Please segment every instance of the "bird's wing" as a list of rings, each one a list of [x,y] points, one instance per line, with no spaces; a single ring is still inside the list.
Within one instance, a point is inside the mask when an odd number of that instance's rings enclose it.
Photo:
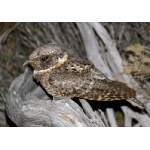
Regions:
[[[65,96],[72,97],[79,97],[93,100],[97,100],[100,94],[104,89],[107,85],[106,79],[107,79],[101,72],[94,67],[94,65],[89,62],[89,61],[77,59],[71,59],[70,61],[66,63],[67,64],[62,67],[61,66],[58,70],[54,70],[52,75],[51,73],[50,77],[51,81],[50,81],[53,86],[57,88],[57,92],[58,90],[61,97],[61,94],[63,98]]]

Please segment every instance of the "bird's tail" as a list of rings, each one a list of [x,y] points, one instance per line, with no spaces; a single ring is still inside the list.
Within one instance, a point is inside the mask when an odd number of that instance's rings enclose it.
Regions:
[[[128,102],[132,104],[132,105],[141,109],[144,109],[145,108],[143,103],[138,100],[134,98],[130,98],[126,100],[128,101]]]

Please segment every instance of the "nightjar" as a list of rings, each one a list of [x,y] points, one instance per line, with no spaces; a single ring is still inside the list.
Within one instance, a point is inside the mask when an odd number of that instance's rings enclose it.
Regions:
[[[37,48],[29,57],[29,60],[24,63],[26,64],[30,64],[33,69],[34,69],[33,78],[42,85],[45,90],[51,95],[60,98],[71,98],[75,97],[82,98],[90,100],[95,100],[99,101],[103,100],[107,101],[108,100],[120,100],[125,99],[133,105],[139,107],[140,109],[144,109],[144,105],[134,97],[136,97],[136,91],[123,83],[118,81],[114,81],[109,79],[91,63],[87,60],[76,57],[70,54],[62,47],[55,44],[48,44]]]

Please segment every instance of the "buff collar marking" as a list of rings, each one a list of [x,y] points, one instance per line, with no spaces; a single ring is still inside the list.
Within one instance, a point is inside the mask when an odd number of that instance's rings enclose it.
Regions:
[[[37,74],[42,73],[40,74],[47,72],[51,73],[49,72],[53,71],[51,70],[57,68],[64,64],[67,60],[68,59],[68,55],[66,53],[66,56],[65,54],[63,58],[59,58],[57,63],[53,66],[47,69],[38,71],[36,70],[34,70],[34,74],[36,74],[39,73]]]

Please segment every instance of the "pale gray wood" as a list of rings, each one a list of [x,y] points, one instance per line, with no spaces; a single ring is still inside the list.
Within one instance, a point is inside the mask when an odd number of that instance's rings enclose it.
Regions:
[[[35,82],[32,77],[32,73],[33,73],[30,68],[27,68],[24,74],[21,75],[13,81],[10,88],[7,96],[6,105],[6,109],[8,117],[18,126],[45,126],[66,127],[86,127],[101,126],[105,126],[105,125],[101,119],[95,121],[86,115],[81,107],[75,102],[71,99],[53,100],[51,98],[40,85]],[[94,113],[89,106],[89,110],[84,108],[87,112],[91,112],[91,114]]]
[[[107,116],[108,120],[108,122],[109,122],[111,127],[117,127],[118,126],[116,121],[114,112],[112,108],[107,108],[106,111]]]
[[[133,119],[137,120],[140,125],[142,126],[149,127],[150,125],[150,118],[145,112],[141,113],[135,112],[129,108],[125,106],[124,106],[122,107],[121,107],[126,117],[125,124],[125,126],[129,126],[127,127],[131,126],[131,119]]]
[[[83,99],[80,99],[80,101],[82,105],[83,109],[86,114],[92,121],[93,122],[99,126],[104,127],[108,125],[106,124],[104,119],[102,118],[105,118],[101,116],[103,115],[98,115],[96,111],[93,111],[92,107],[90,106],[88,102]]]

